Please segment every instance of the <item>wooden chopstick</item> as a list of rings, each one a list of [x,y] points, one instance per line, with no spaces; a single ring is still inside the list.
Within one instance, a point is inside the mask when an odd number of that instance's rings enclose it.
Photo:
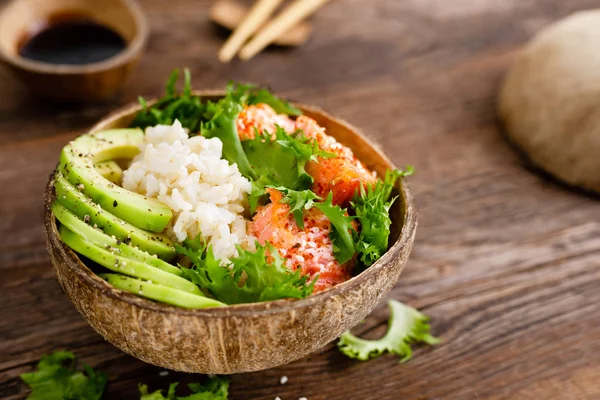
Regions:
[[[297,0],[289,6],[278,15],[266,26],[257,33],[252,40],[243,47],[239,54],[240,58],[246,60],[251,58],[270,44],[289,29],[299,22],[313,13],[330,0]]]
[[[280,5],[283,0],[258,0],[248,13],[244,19],[229,38],[219,52],[218,57],[221,62],[229,62],[235,55],[239,49],[250,36],[264,24],[276,8]]]

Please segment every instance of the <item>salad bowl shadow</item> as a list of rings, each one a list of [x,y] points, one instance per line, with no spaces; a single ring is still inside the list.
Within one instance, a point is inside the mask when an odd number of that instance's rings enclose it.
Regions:
[[[229,374],[255,371],[279,366],[303,357],[321,348],[366,317],[396,283],[410,254],[417,226],[417,212],[410,192],[404,183],[399,183],[397,189],[398,198],[390,210],[392,225],[389,249],[376,263],[348,281],[300,300],[282,300],[259,303],[234,305],[220,308],[187,309],[154,302],[117,289],[93,273],[72,250],[61,242],[51,207],[55,196],[53,188],[54,181],[51,175],[45,192],[44,221],[47,244],[55,272],[62,287],[71,301],[93,328],[108,341],[123,351],[150,364],[178,371],[209,374]],[[381,176],[394,166],[387,157],[352,126],[312,106],[295,104],[307,115],[313,118],[326,129],[327,133],[352,149],[357,157]],[[94,126],[91,131],[127,127],[141,107],[133,104],[113,113]],[[213,91],[195,92],[205,98],[218,99],[224,93]]]

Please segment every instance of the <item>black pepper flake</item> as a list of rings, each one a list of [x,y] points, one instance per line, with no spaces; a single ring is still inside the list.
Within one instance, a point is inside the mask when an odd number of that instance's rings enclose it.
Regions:
[[[131,242],[131,238],[128,237],[123,239],[123,243],[128,244]]]
[[[300,243],[296,243],[291,247],[293,248],[297,248],[301,247],[301,244]]]
[[[113,207],[117,207],[118,205],[118,203],[115,199],[113,202]]]
[[[84,220],[85,223],[89,223],[91,219],[92,218],[88,215],[85,215],[83,220]]]
[[[121,240],[117,240],[116,244],[117,242],[117,245],[119,245],[123,242]]]

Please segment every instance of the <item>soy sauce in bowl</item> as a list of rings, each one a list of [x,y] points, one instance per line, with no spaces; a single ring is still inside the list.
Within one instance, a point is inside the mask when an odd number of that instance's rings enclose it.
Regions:
[[[81,65],[94,63],[108,59],[122,52],[127,46],[127,42],[120,34],[105,26],[100,24],[85,16],[74,14],[61,14],[53,17],[33,33],[24,38],[19,49],[19,56],[30,60],[52,64],[69,65]]]

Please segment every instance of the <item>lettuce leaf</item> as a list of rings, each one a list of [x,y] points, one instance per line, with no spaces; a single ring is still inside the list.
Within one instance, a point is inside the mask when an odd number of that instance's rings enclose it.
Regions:
[[[364,361],[377,357],[387,352],[399,355],[402,363],[411,359],[412,355],[411,343],[422,342],[432,345],[440,343],[440,339],[433,337],[430,333],[430,326],[428,323],[429,318],[415,309],[395,300],[390,300],[388,304],[390,311],[390,316],[388,330],[383,338],[376,340],[367,340],[356,337],[348,331],[343,334],[337,344],[340,351],[348,357]]]
[[[107,375],[101,372],[97,372],[85,364],[83,373],[75,370],[75,357],[73,353],[66,351],[55,351],[54,353],[43,356],[37,365],[37,371],[21,374],[21,379],[33,390],[27,399],[32,400],[97,400],[101,399],[107,380]]]
[[[223,142],[223,158],[227,159],[231,164],[236,163],[241,173],[246,177],[253,180],[257,179],[257,175],[252,168],[242,146],[237,130],[237,119],[239,114],[243,108],[243,104],[238,102],[229,95],[215,103],[209,101],[206,106],[206,115],[211,117],[208,121],[201,124],[201,135],[208,138],[217,137]]]
[[[170,125],[176,120],[180,121],[183,127],[188,129],[192,133],[198,132],[201,124],[204,120],[205,106],[202,102],[199,96],[192,95],[191,82],[191,76],[188,69],[184,69],[184,83],[182,93],[177,93],[175,86],[179,76],[179,69],[175,69],[169,78],[166,85],[165,95],[156,102],[153,106],[149,107],[146,101],[143,97],[137,98],[143,109],[137,114],[131,125],[133,127],[138,127],[143,129],[150,126],[154,126],[159,124]]]
[[[301,276],[299,269],[294,272],[290,271],[285,265],[277,250],[271,245],[262,246],[257,242],[255,253],[238,247],[238,257],[233,258],[228,265],[222,266],[219,261],[215,258],[211,247],[201,242],[199,237],[192,241],[189,241],[182,246],[175,245],[178,252],[190,258],[194,266],[190,268],[180,267],[185,276],[218,300],[228,304],[260,302],[288,298],[304,298],[312,293],[317,277],[309,284],[307,276]],[[267,260],[269,254],[273,261]]]
[[[315,203],[315,207],[325,214],[331,223],[331,229],[330,236],[334,247],[333,251],[337,261],[341,264],[343,264],[352,259],[356,251],[353,235],[355,231],[352,225],[353,218],[347,215],[347,211],[336,205],[332,205],[333,193],[330,191],[328,196],[324,202]]]
[[[283,193],[283,197],[280,202],[286,204],[290,204],[290,213],[294,216],[296,223],[300,229],[304,230],[303,212],[312,208],[315,204],[315,200],[319,201],[323,199],[310,190],[310,189],[298,191],[281,186],[268,186]]]
[[[210,377],[205,383],[191,383],[187,385],[191,392],[190,395],[182,397],[175,394],[178,382],[170,384],[166,397],[164,396],[162,391],[158,390],[148,394],[148,386],[143,384],[138,385],[139,390],[141,395],[140,400],[228,400],[229,378],[216,376],[214,377]]]
[[[361,186],[351,202],[351,206],[361,227],[359,231],[354,234],[354,240],[356,244],[356,248],[359,255],[359,259],[363,267],[367,267],[371,265],[376,261],[387,251],[390,232],[391,220],[389,214],[389,210],[395,199],[390,197],[398,179],[413,174],[415,169],[411,166],[407,166],[406,171],[399,170],[389,171],[388,170],[383,181],[378,181],[375,185]]]
[[[259,133],[252,139],[242,141],[243,150],[257,176],[262,177],[272,185],[281,186],[295,190],[301,190],[308,189],[313,182],[313,178],[305,171],[305,166],[313,158],[314,147],[311,141],[298,135],[290,135],[279,126],[275,133],[275,140],[272,140],[272,135],[266,132]]]

